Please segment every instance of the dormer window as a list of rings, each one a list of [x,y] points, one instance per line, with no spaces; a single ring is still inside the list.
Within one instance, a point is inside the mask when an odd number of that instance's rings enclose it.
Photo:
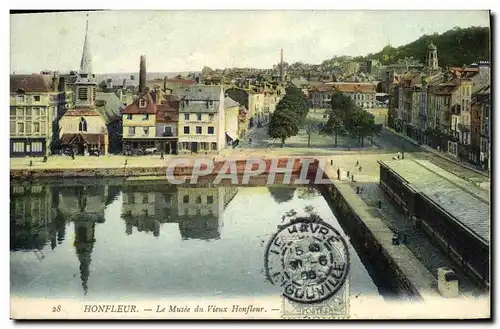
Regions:
[[[147,101],[144,99],[140,99],[139,102],[139,107],[141,108],[145,108],[147,104]]]

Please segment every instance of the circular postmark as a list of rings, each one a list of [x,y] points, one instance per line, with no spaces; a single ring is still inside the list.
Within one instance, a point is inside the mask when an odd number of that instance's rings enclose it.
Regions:
[[[344,284],[348,276],[350,260],[347,243],[337,230],[316,216],[296,218],[286,225],[281,226],[279,231],[272,237],[266,248],[265,261],[266,277],[274,284],[279,284],[282,288],[282,292],[285,297],[295,302],[308,304],[321,302],[335,295]]]

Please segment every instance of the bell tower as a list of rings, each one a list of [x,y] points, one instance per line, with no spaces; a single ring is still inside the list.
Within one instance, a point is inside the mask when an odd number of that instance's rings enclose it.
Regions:
[[[437,48],[433,43],[432,40],[428,47],[428,51],[427,64],[428,68],[432,70],[436,70],[438,69],[438,65]]]
[[[82,55],[80,67],[75,85],[76,98],[75,103],[75,107],[95,107],[95,101],[97,82],[94,75],[92,71],[92,58],[90,50],[90,45],[88,33],[88,16],[87,14],[86,30]]]

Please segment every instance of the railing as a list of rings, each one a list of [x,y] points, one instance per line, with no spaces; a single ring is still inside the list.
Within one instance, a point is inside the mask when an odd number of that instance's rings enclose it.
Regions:
[[[164,132],[163,135],[163,137],[172,137],[175,135],[171,132]]]

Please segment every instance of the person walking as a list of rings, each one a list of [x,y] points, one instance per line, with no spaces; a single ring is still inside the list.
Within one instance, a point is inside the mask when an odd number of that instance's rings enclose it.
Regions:
[[[340,170],[338,167],[337,171],[337,175],[339,181],[340,179]]]

